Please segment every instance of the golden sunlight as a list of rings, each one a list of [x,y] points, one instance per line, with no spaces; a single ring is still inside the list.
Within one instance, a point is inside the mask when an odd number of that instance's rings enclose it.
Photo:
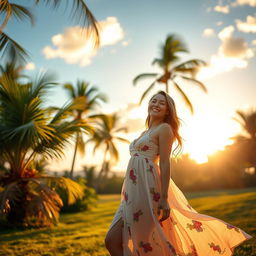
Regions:
[[[219,116],[210,115],[211,119],[207,120],[205,116],[195,116],[190,118],[192,119],[188,122],[190,126],[182,132],[184,140],[184,151],[189,154],[191,159],[195,160],[198,164],[203,163],[208,161],[208,156],[214,154],[216,151],[224,149],[225,146],[233,142],[228,139],[234,134],[234,128],[231,126],[227,126],[225,127],[221,126],[221,121]]]

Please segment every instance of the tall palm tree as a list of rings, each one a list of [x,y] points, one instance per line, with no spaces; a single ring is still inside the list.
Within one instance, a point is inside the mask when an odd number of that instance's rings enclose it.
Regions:
[[[0,215],[4,215],[10,223],[14,223],[28,225],[50,225],[58,221],[60,207],[62,207],[62,200],[56,192],[58,188],[65,188],[68,192],[70,205],[78,198],[82,198],[83,194],[83,188],[72,180],[62,177],[53,177],[41,174],[35,167],[35,161],[45,158],[50,159],[63,156],[64,151],[64,147],[70,140],[72,135],[82,127],[87,128],[87,125],[80,120],[67,120],[71,112],[76,106],[73,104],[67,104],[53,115],[48,115],[46,109],[41,106],[47,94],[48,89],[56,84],[53,77],[47,73],[39,75],[35,81],[29,81],[21,84],[17,79],[13,79],[13,73],[9,77],[7,72],[1,74],[0,79],[0,154],[1,160],[6,163],[7,169],[0,169]]]
[[[34,23],[34,16],[32,12],[25,6],[14,3],[12,3],[8,0],[0,0],[0,13],[4,13],[5,17],[2,24],[0,26],[0,52],[2,56],[7,56],[10,51],[14,53],[20,59],[18,60],[24,61],[29,56],[26,50],[19,44],[14,40],[7,34],[3,32],[9,20],[13,17],[19,20],[30,19],[32,26]],[[83,27],[88,26],[88,34],[92,35],[94,42],[94,46],[98,48],[100,41],[99,32],[96,19],[88,7],[83,0],[74,0],[65,2],[72,2],[73,7],[71,10],[72,18],[77,20]],[[54,9],[58,8],[63,1],[59,0],[34,0],[35,4],[43,3],[50,6]]]
[[[94,86],[90,86],[88,82],[78,80],[75,86],[69,83],[64,84],[64,89],[68,92],[69,98],[77,105],[76,109],[74,109],[73,114],[75,120],[82,120],[87,123],[90,128],[87,132],[93,133],[93,128],[90,124],[90,119],[88,119],[88,114],[92,111],[102,102],[107,102],[107,97],[103,94],[98,92],[98,89]],[[70,178],[73,178],[74,166],[77,153],[78,149],[82,155],[84,153],[85,145],[83,137],[83,132],[80,130],[76,132],[75,146],[73,158],[70,173]]]
[[[189,99],[185,93],[181,88],[175,78],[178,77],[188,81],[193,82],[193,84],[198,85],[204,92],[208,92],[204,84],[195,78],[196,74],[201,66],[206,64],[203,60],[197,59],[193,59],[177,64],[175,63],[180,60],[179,53],[187,53],[189,52],[186,46],[178,36],[174,34],[171,34],[167,36],[164,44],[161,46],[161,50],[160,57],[153,60],[152,65],[157,64],[163,72],[159,74],[157,73],[144,73],[139,75],[134,78],[133,83],[135,85],[141,80],[147,78],[153,78],[154,80],[143,94],[140,100],[139,105],[145,97],[149,92],[154,87],[156,83],[161,83],[165,84],[165,89],[168,94],[169,90],[169,81],[171,81],[183,98],[185,102],[188,106],[192,114],[194,113],[193,107]]]
[[[94,154],[98,148],[103,148],[104,152],[101,169],[98,175],[97,179],[96,190],[98,190],[100,182],[101,182],[103,175],[107,175],[109,171],[111,162],[117,162],[119,159],[119,154],[117,148],[115,144],[115,140],[127,143],[131,143],[127,140],[115,134],[122,131],[128,132],[127,127],[123,127],[119,128],[117,127],[119,118],[118,119],[118,114],[115,113],[106,115],[106,114],[91,115],[91,118],[97,118],[96,125],[97,127],[94,134],[92,138],[88,139],[87,142],[93,142],[94,144],[93,152]]]
[[[246,152],[247,167],[253,167],[255,171],[254,172],[256,175],[256,153],[255,155],[256,149],[256,109],[253,109],[253,108],[245,112],[238,110],[237,109],[236,113],[238,117],[237,117],[232,118],[239,123],[245,133],[245,137],[244,135],[237,135],[230,138],[231,139],[235,140],[238,144],[242,146]]]

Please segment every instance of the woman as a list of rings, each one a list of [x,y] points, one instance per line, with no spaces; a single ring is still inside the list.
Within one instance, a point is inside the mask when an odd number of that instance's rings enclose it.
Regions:
[[[148,116],[146,122],[148,129],[142,133],[140,137],[133,141],[130,145],[130,151],[131,157],[128,164],[127,170],[122,189],[122,193],[121,202],[119,208],[116,212],[105,239],[105,243],[106,247],[112,256],[141,256],[145,255],[156,256],[205,256],[218,255],[231,256],[235,247],[252,237],[244,231],[221,220],[207,215],[201,214],[191,207],[181,191],[170,178],[170,156],[174,140],[178,140],[178,145],[175,149],[182,146],[182,140],[178,132],[180,123],[177,116],[175,104],[172,98],[163,91],[159,91],[150,100],[148,106]]]

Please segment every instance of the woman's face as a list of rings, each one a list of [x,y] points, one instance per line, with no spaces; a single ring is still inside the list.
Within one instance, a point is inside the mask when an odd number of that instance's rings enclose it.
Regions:
[[[151,117],[154,117],[158,119],[164,119],[168,110],[167,102],[166,101],[165,96],[161,94],[157,94],[151,99],[148,105],[148,112]]]

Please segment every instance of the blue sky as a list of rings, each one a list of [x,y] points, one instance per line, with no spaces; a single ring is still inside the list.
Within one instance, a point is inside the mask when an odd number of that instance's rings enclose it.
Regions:
[[[199,161],[204,161],[207,155],[225,146],[228,142],[228,138],[241,131],[239,124],[232,120],[237,109],[246,111],[250,107],[255,107],[256,85],[255,71],[256,67],[255,55],[256,43],[256,0],[215,1],[201,0],[166,0],[156,1],[150,0],[132,1],[109,0],[91,0],[86,2],[98,21],[105,26],[104,30],[110,29],[108,40],[93,55],[83,56],[77,45],[83,45],[84,40],[72,41],[70,35],[75,32],[75,28],[78,24],[70,19],[69,14],[70,5],[64,13],[65,3],[57,11],[41,4],[36,7],[30,6],[36,17],[36,23],[34,27],[30,26],[29,22],[18,22],[12,19],[4,30],[30,52],[31,57],[29,66],[34,68],[25,72],[32,75],[41,70],[52,70],[57,73],[59,82],[70,82],[75,83],[78,79],[85,80],[98,87],[100,91],[106,93],[110,101],[103,107],[102,112],[118,111],[122,116],[122,124],[132,123],[131,132],[123,136],[132,140],[144,130],[143,123],[146,116],[146,100],[140,109],[133,108],[133,103],[138,102],[142,93],[151,81],[144,81],[133,88],[132,81],[135,76],[141,73],[158,71],[157,67],[151,65],[152,61],[159,53],[159,45],[164,42],[167,35],[173,33],[179,34],[189,48],[190,53],[181,55],[183,61],[193,58],[199,58],[204,60],[211,66],[199,74],[199,78],[203,81],[208,89],[207,95],[196,86],[182,82],[181,86],[190,99],[195,109],[195,116],[191,115],[177,91],[170,84],[170,93],[176,103],[179,116],[185,122],[181,131],[186,141],[184,150],[191,153],[191,157]],[[58,85],[49,99],[49,104],[62,105],[67,99],[65,92]],[[128,145],[118,145],[121,159],[114,169],[122,170],[126,167],[128,154]],[[78,159],[76,169],[93,158],[86,156]],[[71,160],[67,157],[62,162],[58,162],[60,169]],[[150,95],[158,89],[164,89],[163,85],[157,85]],[[54,36],[59,43],[57,47],[51,42]],[[91,62],[84,65],[80,64],[84,60]],[[94,159],[101,158],[100,152]],[[14,1],[23,5],[24,1]],[[34,1],[25,1],[27,5]]]

